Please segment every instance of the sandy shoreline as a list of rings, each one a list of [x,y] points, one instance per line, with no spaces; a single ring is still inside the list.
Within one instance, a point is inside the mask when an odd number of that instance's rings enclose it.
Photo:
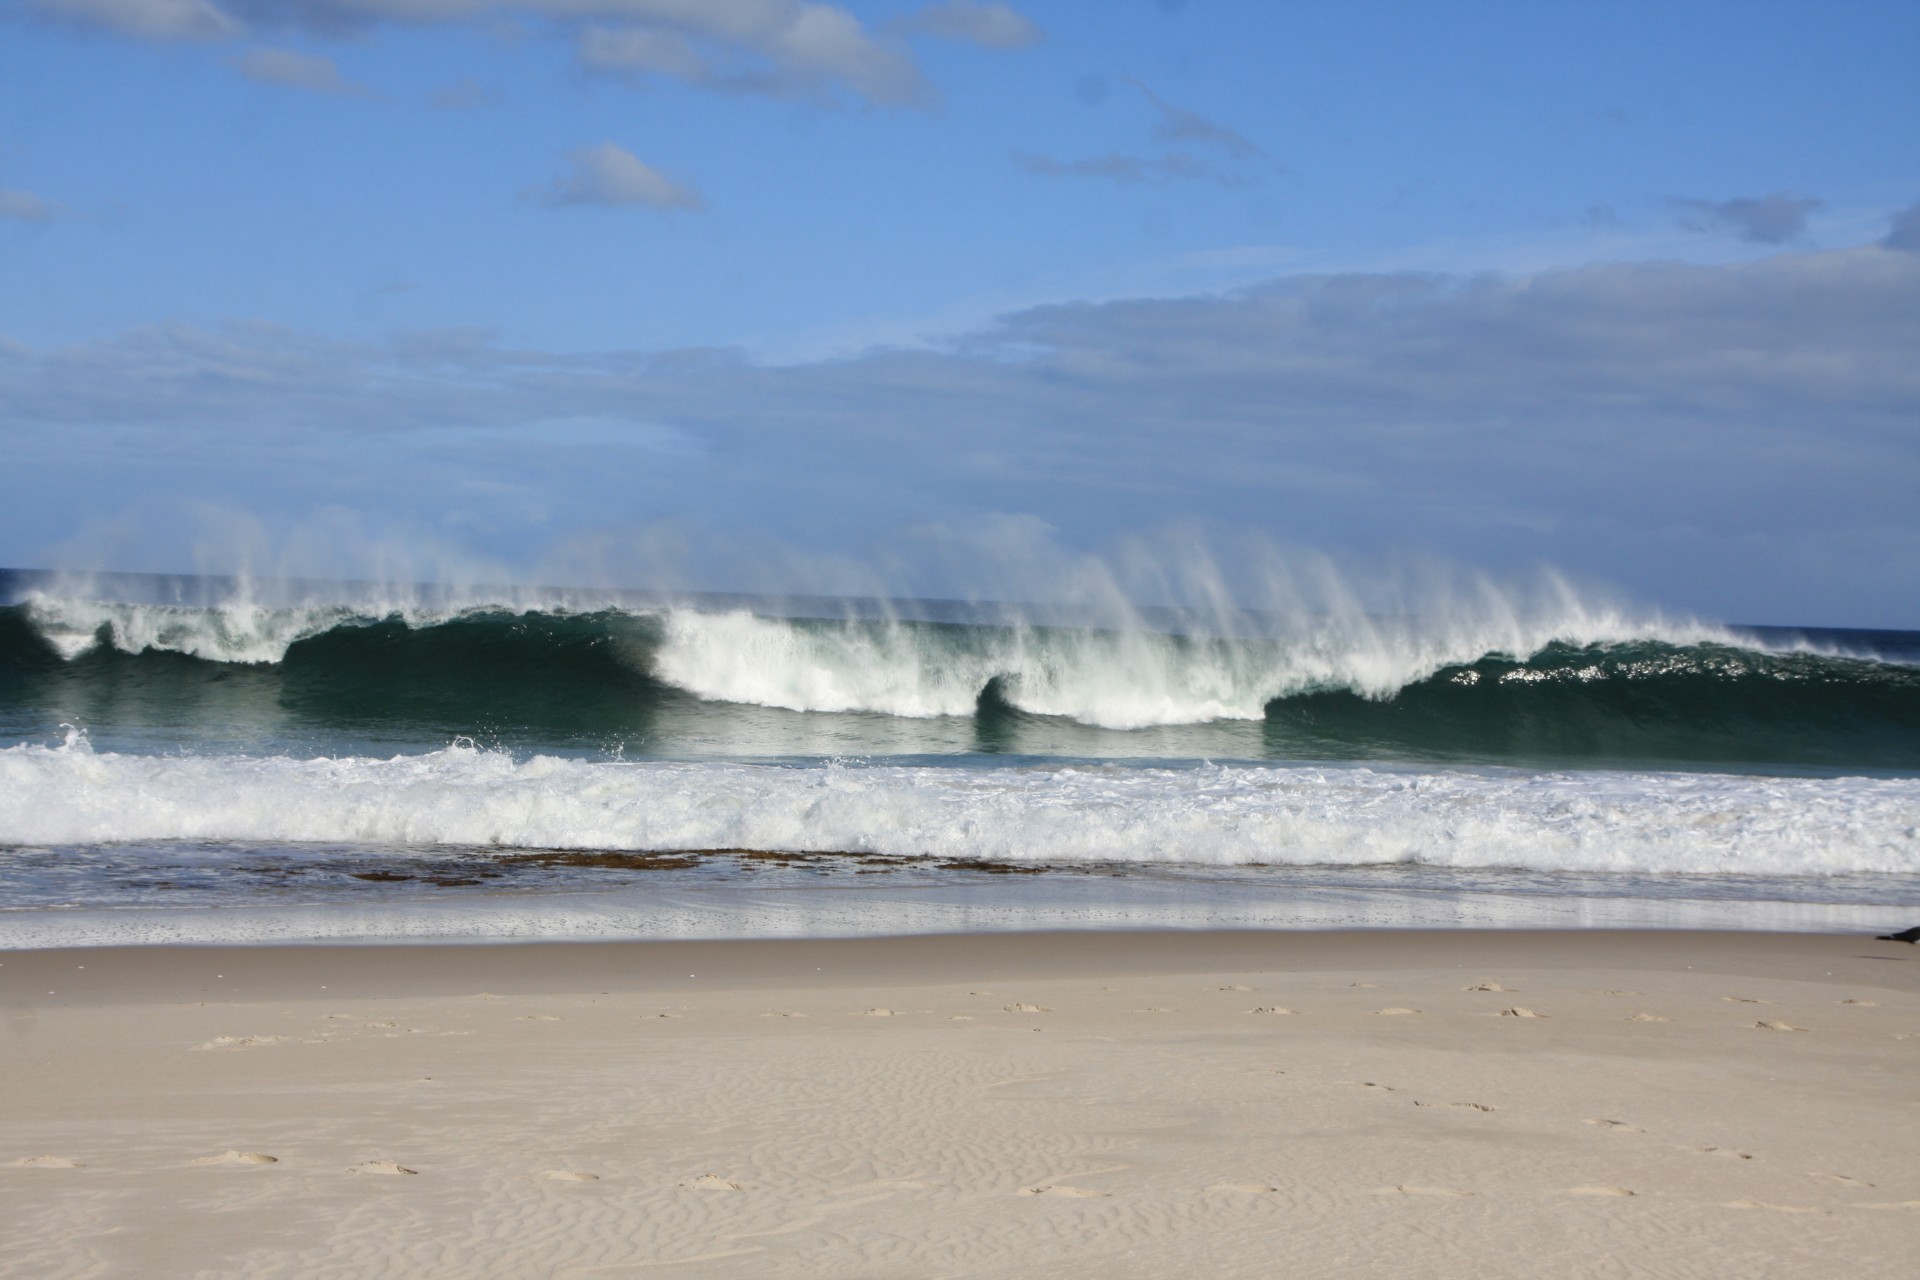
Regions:
[[[1719,1275],[1905,1276],[1920,1223],[1920,947],[1830,935],[1588,932],[1024,934],[802,941],[367,947],[127,948],[1,952],[0,1273],[10,1276],[584,1276]]]

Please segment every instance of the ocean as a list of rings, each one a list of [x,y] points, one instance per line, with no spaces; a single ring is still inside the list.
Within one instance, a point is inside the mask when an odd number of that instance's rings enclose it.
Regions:
[[[1378,612],[1331,596],[1298,611],[1082,600],[1062,604],[392,585],[0,571],[0,947],[197,942],[788,936],[1074,927],[1687,927],[1881,931],[1920,920],[1920,633],[1729,626],[1599,606],[1571,594],[1470,593],[1433,612]]]

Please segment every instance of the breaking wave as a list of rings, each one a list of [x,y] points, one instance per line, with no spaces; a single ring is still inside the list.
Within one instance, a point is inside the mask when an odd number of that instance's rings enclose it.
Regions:
[[[1920,767],[1920,674],[1910,637],[1897,633],[1771,634],[1643,620],[1605,609],[1493,610],[1433,620],[1332,614],[1184,630],[886,617],[788,617],[736,608],[401,607],[126,604],[37,596],[0,609],[0,708],[43,733],[56,718],[88,723],[132,718],[191,728],[196,716],[394,731],[403,740],[442,742],[460,732],[531,746],[574,739],[648,746],[667,712],[714,743],[728,739],[727,707],[906,721],[967,721],[969,749],[1020,750],[1031,740],[1102,755],[1085,734],[1132,730],[1152,754],[1342,759],[1756,763],[1900,769]],[[1210,746],[1205,731],[1237,725],[1247,728]],[[1193,729],[1182,738],[1143,732],[1171,727]]]

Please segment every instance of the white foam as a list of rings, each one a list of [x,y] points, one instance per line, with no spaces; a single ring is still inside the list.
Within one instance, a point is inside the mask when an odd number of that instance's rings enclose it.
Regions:
[[[1717,630],[1695,626],[1659,626],[1613,613],[1560,612],[1529,618],[1495,612],[1478,622],[1307,618],[1258,637],[1177,636],[1145,627],[1076,630],[1023,626],[957,629],[896,622],[799,622],[736,611],[718,614],[675,609],[664,616],[664,638],[652,665],[655,676],[705,699],[820,712],[871,711],[906,717],[970,715],[984,686],[998,678],[1003,696],[1021,710],[1113,729],[1263,718],[1269,701],[1313,690],[1338,689],[1383,698],[1450,665],[1471,663],[1493,652],[1525,659],[1557,639],[1582,645],[1660,636],[1678,644],[1727,638]]]
[[[1019,768],[594,762],[538,756],[523,761],[461,745],[426,754],[381,759],[95,754],[79,736],[61,747],[27,745],[0,750],[0,844],[66,846],[118,841],[179,840],[627,850],[740,849],[867,852],[1060,864],[1109,862],[1208,865],[1414,864],[1561,871],[1750,874],[1920,873],[1920,779],[1742,777],[1706,773],[1401,771],[1362,767],[1102,766]]]
[[[817,712],[873,712],[915,718],[969,715],[990,680],[1020,710],[1116,729],[1262,718],[1268,701],[1313,690],[1338,689],[1381,698],[1450,666],[1498,653],[1523,660],[1555,641],[1580,645],[1657,638],[1677,644],[1735,641],[1722,629],[1586,602],[1567,589],[1508,595],[1488,587],[1466,599],[1434,602],[1424,614],[1376,615],[1345,599],[1315,599],[1294,612],[1252,615],[1224,606],[1210,613],[1182,612],[1179,636],[1122,601],[1109,602],[1110,626],[1076,628],[1032,625],[1011,605],[1003,612],[1007,625],[963,627],[869,618],[832,621],[683,607],[639,610],[660,624],[658,649],[635,657],[657,677],[703,699]],[[584,611],[619,607],[606,598],[505,593],[432,600],[396,592],[339,603],[260,604],[246,598],[209,606],[111,603],[42,593],[26,599],[40,632],[69,660],[105,641],[124,652],[163,651],[232,663],[278,663],[295,642],[338,628],[393,617],[419,629],[473,612]]]
[[[103,638],[124,652],[169,651],[215,661],[246,663],[279,662],[293,641],[328,630],[351,617],[339,608],[286,610],[239,602],[210,608],[126,604],[34,596],[28,600],[29,614],[42,636],[68,661],[93,650]]]

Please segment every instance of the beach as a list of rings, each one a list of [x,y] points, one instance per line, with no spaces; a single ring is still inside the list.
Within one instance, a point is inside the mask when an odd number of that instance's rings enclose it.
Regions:
[[[0,1114],[0,1272],[10,1276],[1194,1276],[1907,1275],[1920,1209],[1920,948],[1854,936],[1672,931],[1257,931],[1253,930],[582,944],[49,949],[0,953],[7,1105]]]

